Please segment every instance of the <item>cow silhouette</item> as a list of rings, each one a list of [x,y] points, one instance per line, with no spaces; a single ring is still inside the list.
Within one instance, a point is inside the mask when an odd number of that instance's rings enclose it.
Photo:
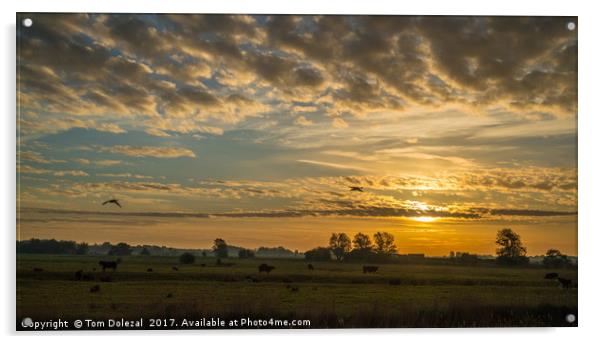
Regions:
[[[79,270],[75,272],[74,277],[75,275],[75,280],[80,281],[78,280],[82,280],[83,272],[83,270]]]
[[[265,272],[269,274],[274,268],[276,267],[268,265],[264,263],[263,263],[257,267],[260,273],[263,272]]]
[[[99,261],[99,264],[102,268],[103,272],[107,269],[111,269],[114,271],[115,271],[119,263],[121,262],[119,258],[118,260],[114,261]]]
[[[308,269],[313,271],[314,270],[314,266],[311,264],[309,264],[307,265]]]
[[[544,279],[557,279],[559,276],[559,274],[555,272],[550,272],[552,273],[546,273],[544,277]]]
[[[369,273],[374,273],[378,270],[378,266],[363,266],[363,272],[364,274]]]

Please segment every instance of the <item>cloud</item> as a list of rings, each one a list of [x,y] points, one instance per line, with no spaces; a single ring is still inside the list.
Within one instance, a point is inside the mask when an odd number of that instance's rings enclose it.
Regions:
[[[101,173],[95,175],[103,177],[120,178],[126,178],[145,179],[152,179],[155,177],[137,174],[125,173]]]
[[[335,117],[332,122],[332,126],[339,129],[346,128],[349,126],[347,122],[341,118],[339,117]]]
[[[164,147],[142,146],[138,146],[116,145],[117,146],[103,147],[97,147],[100,151],[113,153],[136,157],[144,157],[167,158],[173,158],[184,157],[195,158],[196,156],[194,152],[188,149],[179,147]]]
[[[304,116],[300,116],[295,119],[295,124],[302,126],[310,126],[314,124],[311,120],[309,120],[305,117]]]
[[[48,174],[56,176],[68,176],[83,177],[88,176],[88,173],[80,170],[52,170],[37,168],[26,165],[21,165],[17,167],[18,173],[33,174]]]
[[[476,113],[499,107],[526,114],[537,111],[572,119],[576,114],[576,77],[577,37],[575,31],[566,30],[567,17],[425,17],[339,16],[147,15],[112,14],[31,14],[36,26],[19,32],[19,95],[22,107],[63,116],[37,119],[26,118],[19,124],[29,132],[55,132],[82,127],[123,134],[127,131],[110,120],[119,118],[126,128],[145,130],[152,135],[165,137],[170,131],[192,132],[178,121],[167,121],[160,127],[149,124],[156,119],[181,119],[191,121],[202,127],[220,127],[202,122],[209,120],[232,124],[267,113],[280,111],[283,102],[303,102],[309,106],[317,106],[329,115],[345,113],[361,118],[385,112],[392,114],[405,113],[416,107],[432,110],[454,108]],[[344,126],[336,118],[334,125]],[[84,120],[75,116],[95,117]]]
[[[65,214],[88,215],[123,216],[135,216],[166,217],[170,218],[187,217],[205,218],[214,217],[237,218],[279,218],[302,217],[332,216],[375,217],[424,217],[422,216],[449,218],[466,219],[478,219],[482,217],[481,213],[475,212],[456,212],[434,211],[417,211],[412,209],[396,208],[375,208],[328,210],[291,210],[269,211],[213,213],[183,212],[107,212],[85,211],[50,209],[29,209],[27,210],[47,214]],[[577,212],[562,212],[527,210],[495,210],[486,210],[492,212],[503,212],[507,214],[495,214],[498,215],[508,215],[531,216],[575,216]]]
[[[92,160],[84,158],[78,158],[72,160],[76,162],[83,165],[88,165],[93,164],[97,166],[101,166],[103,167],[119,165],[124,163],[123,161],[119,160],[111,160],[107,159],[101,160]]]
[[[36,163],[47,164],[58,163],[62,163],[66,162],[65,160],[57,159],[50,159],[46,158],[41,154],[39,152],[29,151],[22,151],[18,153],[21,160],[26,160],[31,161]]]
[[[99,131],[114,133],[115,134],[126,133],[127,131],[121,128],[117,125],[113,123],[101,123],[94,128]]]
[[[350,170],[357,170],[359,171],[364,170],[363,168],[349,165],[340,164],[313,160],[299,159],[301,160],[297,160],[297,161],[302,163],[314,165],[331,168],[337,169]]]

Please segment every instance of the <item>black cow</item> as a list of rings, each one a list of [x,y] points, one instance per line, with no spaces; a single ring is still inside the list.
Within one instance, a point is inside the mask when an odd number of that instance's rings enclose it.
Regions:
[[[82,280],[83,270],[79,270],[75,272],[75,280],[80,281],[78,280]]]
[[[174,266],[172,266],[172,270],[175,271],[179,271],[178,267]]]
[[[117,261],[99,261],[99,264],[102,268],[103,272],[107,269],[112,269],[114,272],[120,262],[119,258]]]
[[[148,268],[147,271],[148,272],[153,272],[153,269],[152,268]]]
[[[313,271],[314,270],[314,266],[311,264],[309,264],[307,265],[308,269]]]
[[[549,272],[542,278],[547,279],[557,279],[558,277],[558,273],[556,272]]]
[[[268,273],[268,274],[276,267],[268,265],[264,263],[262,263],[262,264],[258,266],[259,273],[264,272]]]
[[[363,266],[363,272],[364,274],[369,273],[374,273],[378,270],[378,266]]]

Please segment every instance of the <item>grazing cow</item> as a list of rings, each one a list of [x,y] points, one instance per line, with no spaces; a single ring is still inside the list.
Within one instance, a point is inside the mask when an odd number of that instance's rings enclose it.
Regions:
[[[90,292],[92,293],[96,293],[100,291],[100,285],[94,285],[94,286],[90,288]]]
[[[363,266],[363,272],[364,274],[369,273],[374,273],[378,270],[378,266]]]
[[[43,269],[35,267],[33,268],[33,272],[43,272]]]
[[[313,271],[314,270],[314,266],[311,264],[309,264],[307,265],[308,269]]]
[[[199,265],[202,267],[206,267],[206,265],[207,264],[203,263]]]
[[[106,269],[111,269],[114,271],[116,271],[117,266],[120,262],[120,259],[116,260],[118,261],[99,261],[99,265],[103,268],[102,269],[104,273]]]
[[[165,296],[168,298],[172,298],[173,296],[173,294],[171,293],[169,293]]]
[[[268,273],[268,274],[276,267],[268,265],[264,263],[262,263],[262,264],[258,266],[259,273],[264,272]]]
[[[565,278],[558,277],[557,279],[558,281],[561,285],[563,289],[569,289],[571,287],[572,281],[573,280],[567,279],[563,279]]]
[[[172,266],[172,270],[175,271],[179,271],[178,267],[174,266]]]
[[[559,276],[559,274],[555,272],[550,272],[552,273],[546,273],[544,277],[544,279],[557,279]]]
[[[79,281],[82,280],[83,272],[83,270],[79,270],[75,272],[75,280]]]
[[[153,269],[152,268],[148,268],[147,271],[148,272],[153,272]]]

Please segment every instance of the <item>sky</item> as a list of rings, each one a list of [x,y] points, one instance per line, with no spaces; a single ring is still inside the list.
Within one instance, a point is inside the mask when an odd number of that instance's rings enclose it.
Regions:
[[[326,245],[331,232],[368,233],[385,230],[394,234],[400,253],[446,254],[454,250],[493,255],[496,230],[509,227],[520,233],[530,254],[542,254],[551,247],[577,255],[577,29],[568,30],[575,17],[480,17],[215,15],[18,14],[18,19],[32,18],[33,26],[17,28],[17,112],[18,240],[34,237],[94,242],[115,241],[194,248],[209,247],[216,236],[243,247],[280,246],[301,250]],[[117,197],[124,208],[102,202]],[[350,186],[363,187],[363,192],[350,190]]]

